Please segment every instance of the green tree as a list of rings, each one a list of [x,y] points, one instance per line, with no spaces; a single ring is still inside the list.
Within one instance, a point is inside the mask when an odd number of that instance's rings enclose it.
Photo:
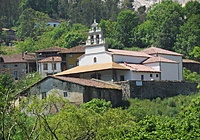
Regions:
[[[195,46],[200,46],[200,15],[193,15],[185,22],[183,26],[180,27],[180,32],[181,33],[177,34],[176,44],[175,42],[174,50],[175,50],[180,53],[185,54],[183,55],[187,58],[190,58],[190,56],[189,54],[191,53]]]
[[[188,19],[192,16],[195,15],[199,15],[200,13],[200,2],[196,1],[191,1],[187,2],[183,8],[184,8],[184,14],[186,17],[186,19]]]
[[[20,16],[18,22],[20,23],[18,27],[17,34],[20,38],[24,38],[28,37],[35,38],[38,36],[39,36],[45,31],[48,29],[46,23],[48,19],[48,16],[43,13],[36,11],[30,8],[29,9],[25,9]]]
[[[155,35],[154,42],[158,47],[170,50],[172,50],[175,42],[176,41],[176,37],[179,32],[179,28],[183,23],[183,14],[181,5],[180,5],[176,2],[174,2],[167,0],[153,6],[147,14],[147,19],[155,25],[155,29],[153,31]]]
[[[138,18],[135,12],[134,12],[130,10],[124,10],[126,11],[122,11],[118,14],[117,19],[117,39],[123,44],[124,44],[125,47],[132,47],[132,45],[130,39],[131,37],[132,39],[132,30],[137,26],[138,22]]]
[[[190,51],[190,56],[195,59],[195,60],[200,61],[200,47],[199,46],[195,46],[193,50],[192,51],[191,53]]]

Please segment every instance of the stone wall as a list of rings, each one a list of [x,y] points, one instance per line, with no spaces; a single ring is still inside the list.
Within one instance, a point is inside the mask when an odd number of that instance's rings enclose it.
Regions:
[[[122,87],[122,91],[123,97],[124,99],[129,98],[151,99],[159,97],[162,98],[174,96],[181,94],[183,95],[187,95],[193,93],[198,92],[197,87],[197,83],[184,82],[172,81],[127,81],[121,83]]]

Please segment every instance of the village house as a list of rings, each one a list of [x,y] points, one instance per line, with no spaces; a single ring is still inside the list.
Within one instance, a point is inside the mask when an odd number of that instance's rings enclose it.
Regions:
[[[39,68],[39,74],[43,75],[42,76],[42,77],[46,77],[46,76],[55,74],[59,72],[61,72],[61,57],[57,56],[50,56],[52,57],[48,57],[43,59],[39,61],[38,60]]]
[[[68,50],[60,52],[59,51],[59,55],[60,55],[62,59],[62,63],[61,65],[62,71],[72,68],[79,65],[78,63],[78,61],[79,63],[78,58],[85,53],[85,47],[80,45],[78,46],[73,47]]]
[[[59,26],[61,22],[58,20],[53,19],[50,19],[47,21],[47,25],[50,26],[55,27]]]
[[[184,67],[192,72],[198,72],[196,73],[200,74],[200,62],[193,60],[187,59],[183,59],[183,67]]]
[[[36,67],[35,62],[35,54],[33,53],[25,53],[27,54],[21,53],[23,54],[16,54],[8,56],[9,55],[0,55],[0,73],[2,74],[6,73],[11,75],[15,80],[17,80],[21,79],[25,77],[27,73],[32,72],[34,72]]]
[[[84,79],[68,77],[54,76],[48,76],[26,89],[19,94],[22,96],[29,96],[34,95],[38,96],[39,99],[43,99],[50,95],[51,94],[55,94],[58,96],[68,99],[69,101],[70,102],[74,104],[79,105],[82,103],[87,102],[93,99],[94,98],[104,99],[107,101],[111,101],[112,105],[115,106],[119,106],[122,100],[122,93],[121,88],[120,86],[115,84],[107,83],[103,81],[92,79]]]
[[[145,49],[142,51],[131,51],[112,49],[108,49],[108,48],[103,37],[103,33],[96,22],[94,21],[88,34],[88,38],[86,42],[85,49],[85,54],[79,57],[79,66],[73,68],[56,74],[58,76],[67,76],[78,77],[88,79],[94,78],[99,79],[106,81],[116,81],[137,80],[159,80],[182,81],[182,54],[166,50],[159,48],[153,47]]]

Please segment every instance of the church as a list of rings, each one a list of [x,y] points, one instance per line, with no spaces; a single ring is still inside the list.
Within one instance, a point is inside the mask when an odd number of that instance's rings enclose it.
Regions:
[[[89,79],[93,78],[102,80],[107,81],[114,81],[114,82],[131,80],[152,81],[156,80],[158,81],[162,80],[169,81],[182,81],[182,54],[159,48],[153,47],[147,48],[141,51],[132,51],[113,49],[109,49],[106,44],[101,28],[98,27],[98,23],[94,20],[94,22],[91,26],[86,43],[85,48],[85,54],[79,57],[79,65],[71,69],[55,74],[57,76],[76,77],[85,79]]]

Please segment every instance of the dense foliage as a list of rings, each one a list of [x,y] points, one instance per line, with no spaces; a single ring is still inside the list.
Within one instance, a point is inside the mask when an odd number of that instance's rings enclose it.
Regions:
[[[5,102],[1,102],[1,124],[0,123],[1,128],[0,139],[55,139],[63,140],[68,139],[72,140],[81,139],[101,140],[114,139],[136,139],[140,140],[147,139],[198,139],[200,136],[199,132],[200,130],[200,101],[200,94],[192,94],[189,96],[185,96],[181,95],[161,100],[160,98],[152,100],[146,100],[133,99],[127,100],[131,103],[129,107],[121,108],[112,108],[110,102],[106,102],[103,100],[95,99],[89,102],[83,104],[79,107],[72,104],[55,93],[40,101],[36,96],[22,100],[20,106],[8,106]],[[10,92],[11,96],[15,92]],[[5,97],[2,93],[0,97]]]
[[[118,0],[108,0],[104,1],[100,0],[75,0],[71,1],[67,0],[38,0],[34,1],[28,0],[8,0],[1,5],[0,18],[0,43],[4,42],[8,44],[7,39],[6,41],[7,36],[5,32],[1,30],[1,27],[13,28],[17,30],[18,39],[23,41],[12,42],[18,47],[18,52],[29,51],[35,51],[39,49],[55,46],[55,45],[68,48],[84,43],[86,40],[88,28],[92,23],[95,18],[103,30],[106,41],[110,48],[118,48],[122,49],[135,47],[144,48],[153,45],[162,48],[175,51],[184,54],[184,57],[194,59],[199,61],[200,31],[200,3],[196,1],[191,1],[182,6],[176,2],[173,2],[169,0],[158,3],[147,9],[144,6],[139,8],[138,11],[134,11],[132,4],[132,0],[126,0],[120,4]],[[49,18],[52,18],[65,21],[60,26],[55,28],[47,27],[45,25]]]

